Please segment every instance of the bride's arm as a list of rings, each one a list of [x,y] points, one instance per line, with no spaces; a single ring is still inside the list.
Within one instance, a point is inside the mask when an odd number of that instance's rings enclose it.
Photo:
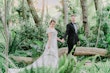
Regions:
[[[57,40],[61,42],[63,41],[61,39],[57,37]]]
[[[51,37],[51,33],[52,32],[48,33],[48,48],[50,48]]]

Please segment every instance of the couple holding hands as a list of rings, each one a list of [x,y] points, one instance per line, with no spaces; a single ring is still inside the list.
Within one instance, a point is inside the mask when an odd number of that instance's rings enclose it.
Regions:
[[[58,69],[58,58],[59,60],[58,55],[58,48],[57,41],[59,41],[63,43],[65,42],[67,36],[68,36],[67,43],[68,47],[68,51],[67,55],[70,54],[70,53],[72,50],[75,44],[76,46],[77,42],[79,44],[80,43],[79,40],[77,32],[78,28],[77,30],[77,24],[75,22],[75,15],[71,15],[71,21],[68,25],[67,23],[66,30],[66,31],[63,38],[61,39],[60,40],[57,36],[58,33],[56,29],[55,28],[56,21],[55,20],[51,20],[50,23],[50,24],[46,32],[46,33],[48,36],[48,40],[46,44],[44,52],[39,58],[39,59],[34,62],[34,66],[36,62],[37,66],[46,66],[55,67],[56,68],[57,67]],[[74,54],[75,48],[74,51],[73,50],[72,55]]]

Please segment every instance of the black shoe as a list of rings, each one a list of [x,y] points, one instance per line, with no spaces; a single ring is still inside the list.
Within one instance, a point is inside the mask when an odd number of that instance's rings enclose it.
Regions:
[[[74,55],[74,52],[72,52],[72,55]]]

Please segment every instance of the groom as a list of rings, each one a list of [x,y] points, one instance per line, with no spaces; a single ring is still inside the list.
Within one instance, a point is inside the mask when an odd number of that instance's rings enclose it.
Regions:
[[[68,34],[67,45],[68,43],[68,53],[69,55],[72,50],[73,49],[74,51],[73,50],[72,55],[74,55],[75,48],[73,48],[78,42],[78,44],[80,44],[77,32],[78,29],[76,24],[75,21],[75,15],[71,15],[71,21],[68,25],[67,23],[66,30],[66,32],[62,40],[64,41],[64,39],[65,41]]]

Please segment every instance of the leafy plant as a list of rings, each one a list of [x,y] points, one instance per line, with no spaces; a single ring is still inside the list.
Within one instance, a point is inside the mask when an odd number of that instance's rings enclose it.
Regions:
[[[33,68],[29,69],[25,68],[24,71],[18,72],[21,73],[57,73],[57,70],[50,67],[40,67],[36,68]]]
[[[108,60],[105,62],[101,62],[93,64],[91,65],[93,66],[87,66],[83,67],[83,71],[85,71],[87,73],[110,73],[110,64],[109,66],[110,62]]]
[[[6,56],[2,53],[0,53],[0,64],[1,72],[4,73],[5,73],[5,67],[6,69],[5,61],[6,63],[5,59],[6,61]],[[16,66],[11,59],[8,58],[9,66],[14,68],[18,68]]]

